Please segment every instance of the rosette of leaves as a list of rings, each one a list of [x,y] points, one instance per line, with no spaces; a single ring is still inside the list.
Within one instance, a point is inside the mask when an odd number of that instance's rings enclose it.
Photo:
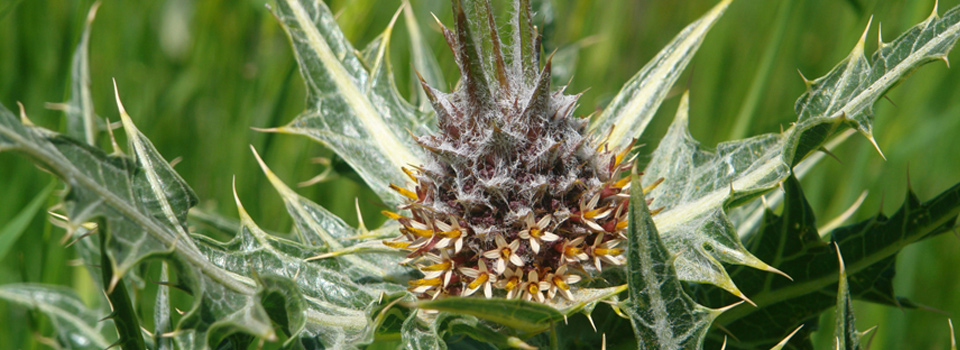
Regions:
[[[641,349],[701,348],[708,342],[739,348],[807,348],[811,319],[837,304],[837,347],[857,349],[859,336],[849,307],[851,298],[910,307],[894,295],[891,282],[896,253],[906,245],[955,228],[960,206],[960,191],[957,186],[923,204],[911,193],[898,213],[835,229],[823,242],[791,170],[818,161],[815,152],[846,129],[857,130],[873,143],[871,108],[882,95],[922,64],[945,59],[960,35],[960,7],[932,16],[866,56],[863,36],[846,59],[824,76],[811,81],[796,105],[797,122],[782,132],[721,143],[713,150],[703,150],[687,131],[689,95],[683,95],[674,122],[640,173],[625,152],[642,133],[712,27],[732,2],[725,0],[684,29],[624,86],[603,112],[578,121],[570,112],[577,100],[549,88],[550,62],[543,62],[529,2],[517,0],[506,10],[509,28],[501,38],[494,10],[487,1],[454,1],[455,31],[446,32],[462,74],[458,89],[448,97],[426,87],[415,105],[400,96],[395,88],[388,54],[395,20],[410,7],[404,6],[375,41],[359,51],[344,38],[327,6],[318,0],[279,0],[270,7],[289,36],[308,90],[307,109],[290,123],[269,131],[305,135],[334,150],[385,203],[401,207],[394,220],[377,229],[354,228],[285,185],[254,152],[265,174],[284,201],[297,229],[294,238],[276,236],[256,226],[238,199],[240,221],[234,239],[224,243],[190,231],[186,214],[198,201],[193,191],[136,127],[116,96],[127,147],[120,147],[110,134],[112,150],[98,148],[103,135],[90,103],[86,48],[93,9],[75,56],[67,130],[62,134],[32,124],[22,107],[18,116],[0,105],[0,151],[18,151],[64,181],[62,221],[81,256],[92,264],[109,301],[115,333],[107,331],[68,291],[35,285],[0,286],[0,298],[46,313],[57,325],[57,344],[72,348],[101,348],[112,342],[126,348],[239,348],[268,343],[291,348],[352,348],[387,339],[407,348],[446,348],[449,341],[505,347],[597,347],[586,340],[633,342]],[[532,130],[523,142],[473,142],[504,160],[531,155],[503,145],[520,145],[534,156],[567,149],[577,156],[556,161],[526,160],[505,166],[527,165],[572,181],[549,187],[568,214],[565,218],[538,206],[522,212],[509,207],[512,201],[480,203],[492,212],[472,222],[448,203],[424,205],[421,195],[455,188],[446,172],[465,169],[434,163],[457,149],[453,119],[464,121],[471,132],[504,138]],[[476,293],[482,265],[499,273],[525,266],[522,293]],[[577,238],[552,239],[547,229],[594,240],[598,246],[583,249],[587,258],[598,258],[598,248],[615,255],[606,266],[575,255],[563,272],[553,264]],[[131,299],[143,296],[133,291],[147,279],[164,281],[155,300],[155,330],[144,331]],[[425,48],[416,23],[407,23],[414,47],[414,65],[427,85],[442,86],[435,60]],[[757,198],[782,186],[786,192],[782,214],[728,216],[728,211],[763,212]],[[475,238],[458,244],[455,232],[480,236],[479,220],[525,242]],[[404,234],[411,245],[433,248],[446,239],[435,255],[414,254],[383,243]],[[170,288],[182,289],[192,297],[192,305],[180,313],[171,312]],[[161,276],[144,276],[136,267],[151,258],[164,261]],[[406,219],[438,214],[453,218],[439,225],[421,227]],[[511,189],[523,191],[528,178],[497,175]],[[448,249],[460,264],[471,261],[469,272],[446,268]],[[514,252],[555,254],[513,261]],[[564,288],[547,276],[576,276]],[[736,228],[759,227],[742,242]],[[416,269],[400,263],[439,258]],[[526,124],[551,117],[563,125]],[[483,185],[483,171],[475,169],[475,186]],[[409,183],[430,189],[396,191]],[[593,174],[605,164],[612,164],[605,174]],[[489,115],[517,118],[509,121],[489,119]],[[598,205],[612,209],[588,215]],[[564,219],[583,225],[562,227]],[[592,327],[575,327],[586,318]]]

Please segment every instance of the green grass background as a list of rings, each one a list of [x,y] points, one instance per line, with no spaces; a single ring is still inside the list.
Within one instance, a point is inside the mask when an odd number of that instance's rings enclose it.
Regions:
[[[325,168],[310,159],[331,155],[319,145],[301,137],[258,133],[249,128],[281,126],[303,109],[304,90],[286,36],[262,0],[222,1],[166,0],[132,2],[105,0],[93,28],[90,46],[93,97],[98,116],[118,120],[110,78],[116,78],[124,104],[140,129],[168,159],[182,157],[176,168],[203,200],[200,207],[235,218],[230,182],[235,176],[239,194],[247,210],[263,227],[281,232],[292,230],[280,200],[257,167],[247,145],[255,146],[275,172],[290,185],[310,178]],[[683,88],[691,90],[691,130],[704,145],[766,132],[776,132],[794,120],[793,102],[805,90],[797,69],[811,79],[824,74],[850,51],[872,14],[875,18],[868,36],[867,52],[875,49],[879,21],[886,41],[929,15],[934,1],[878,0],[736,0],[712,31],[642,141],[650,152],[670,122]],[[875,135],[888,160],[883,161],[868,142],[857,136],[833,151],[843,163],[827,159],[803,180],[804,188],[822,223],[844,211],[863,190],[871,192],[855,219],[897,209],[909,184],[925,200],[960,180],[960,70],[935,62],[922,68],[877,104]],[[586,90],[578,113],[585,115],[606,104],[625,82],[683,27],[707,11],[716,1],[554,1],[543,3],[538,20],[545,35],[544,49],[581,47],[557,58],[575,71],[569,92]],[[63,126],[62,113],[44,109],[44,102],[60,102],[68,97],[70,60],[91,0],[6,0],[0,3],[0,102],[12,110],[20,100],[35,123],[55,129]],[[960,314],[960,238],[947,234],[907,248],[898,258],[897,292],[940,311],[894,309],[857,303],[859,329],[879,325],[871,349],[941,349],[950,346],[946,318]],[[44,215],[36,215],[22,235],[0,259],[0,283],[37,282],[71,286],[91,305],[103,298],[83,268],[71,264],[76,254],[58,243],[63,231],[51,226]],[[53,180],[19,154],[0,153],[0,230]],[[342,176],[333,181],[297,190],[355,224],[354,198],[359,198],[368,228],[381,222],[376,197],[362,185]],[[343,0],[331,2],[347,37],[360,47],[382,31],[400,1]],[[31,317],[23,308],[0,304],[0,348],[43,348],[37,337],[51,335],[49,322]],[[445,48],[428,12],[434,12],[446,23],[452,23],[446,1],[414,1],[414,9],[451,86],[457,79],[450,51]],[[392,53],[400,90],[408,94],[413,91],[405,32],[401,18]],[[818,348],[829,346],[829,318],[818,341]],[[959,4],[960,0],[942,0],[941,12]],[[566,82],[572,75],[560,71],[558,80]],[[57,202],[49,197],[46,208]],[[959,53],[949,55],[959,63]]]

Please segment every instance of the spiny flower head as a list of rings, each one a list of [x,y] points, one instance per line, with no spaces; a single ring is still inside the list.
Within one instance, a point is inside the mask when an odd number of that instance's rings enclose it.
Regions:
[[[551,60],[540,66],[540,37],[533,25],[528,0],[514,1],[508,44],[501,42],[489,1],[469,2],[466,7],[457,0],[452,0],[456,25],[453,31],[441,26],[462,75],[457,90],[446,94],[420,81],[437,115],[438,132],[418,137],[418,142],[430,155],[428,162],[405,169],[413,186],[390,186],[406,199],[399,209],[410,214],[384,213],[401,224],[401,236],[384,244],[410,251],[405,262],[416,265],[425,277],[410,282],[410,291],[434,298],[444,295],[472,295],[482,289],[484,296],[518,297],[543,302],[559,297],[572,299],[571,287],[585,276],[600,272],[603,264],[622,265],[625,260],[618,245],[624,239],[630,184],[624,174],[632,165],[628,148],[613,150],[601,141],[585,137],[586,120],[573,116],[579,95],[566,95],[563,88],[551,91]],[[470,23],[469,18],[486,18],[485,23]]]

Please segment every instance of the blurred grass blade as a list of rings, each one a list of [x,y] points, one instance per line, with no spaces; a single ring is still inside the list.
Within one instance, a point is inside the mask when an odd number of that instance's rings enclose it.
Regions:
[[[641,349],[702,349],[705,336],[712,322],[723,310],[710,309],[698,304],[685,293],[673,264],[675,256],[668,251],[661,239],[648,208],[642,191],[633,191],[631,195],[627,234],[627,279],[629,287],[629,300],[625,302],[625,311],[630,317],[634,332]],[[637,189],[641,188],[638,175],[632,174],[631,187]]]
[[[950,332],[950,338],[951,350],[957,350],[957,344],[955,332],[954,327],[952,321],[952,319],[948,319],[948,323]]]
[[[90,309],[75,295],[74,291],[59,286],[26,284],[6,284],[0,286],[0,300],[5,300],[10,303],[19,305],[39,311],[49,317],[57,334],[58,345],[71,349],[104,349],[110,346],[113,341],[106,336],[112,331],[105,331],[104,326],[109,323],[98,321],[102,316],[102,312]]]
[[[51,182],[15,216],[0,229],[0,260],[2,260],[13,247],[16,242],[26,231],[30,223],[43,206],[48,199],[57,182]]]
[[[410,52],[414,68],[430,86],[444,86],[444,81],[441,69],[431,49],[422,34],[421,29],[413,11],[412,6],[408,0],[403,1],[404,7],[403,12],[405,25],[407,29],[410,42]],[[419,85],[416,78],[412,77],[411,81],[412,91],[416,91],[415,99],[421,111],[425,113],[434,113],[424,90]]]
[[[744,101],[734,121],[733,127],[728,139],[740,139],[746,137],[756,115],[756,109],[769,84],[773,66],[781,47],[791,15],[796,9],[799,1],[793,0],[780,1],[778,12],[773,20],[775,27],[771,33],[766,47],[762,55]]]
[[[14,1],[9,1],[1,8],[0,9],[0,21],[1,21],[5,18],[7,14],[11,13],[23,0],[12,0]]]
[[[380,198],[389,204],[399,204],[399,198],[388,188],[390,183],[403,184],[407,180],[400,167],[423,164],[419,147],[409,132],[428,130],[422,121],[427,117],[401,98],[393,85],[393,79],[386,60],[393,21],[383,35],[376,63],[368,71],[340,30],[326,5],[318,0],[279,0],[274,12],[289,36],[307,86],[307,110],[287,125],[270,131],[307,135],[329,147],[350,164]]]
[[[630,145],[633,139],[638,137],[642,134],[671,88],[699,48],[709,30],[722,15],[732,0],[723,0],[702,17],[686,27],[646,65],[623,86],[620,91],[598,117],[591,122],[588,132],[601,137],[608,134],[607,142],[612,149],[619,149]]]

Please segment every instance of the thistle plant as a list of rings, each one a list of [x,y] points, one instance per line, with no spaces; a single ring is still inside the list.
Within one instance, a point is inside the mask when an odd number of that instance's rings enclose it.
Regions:
[[[400,240],[383,244],[411,251],[407,260],[416,261],[425,278],[410,281],[412,292],[436,298],[442,295],[470,295],[482,288],[484,297],[493,298],[492,289],[504,290],[507,298],[517,296],[541,302],[559,297],[573,300],[571,285],[582,280],[573,270],[601,272],[603,264],[622,265],[625,261],[620,243],[625,239],[630,179],[621,175],[630,169],[629,147],[612,148],[601,139],[586,134],[586,120],[573,116],[578,98],[551,89],[551,61],[540,67],[540,37],[535,30],[529,3],[514,2],[509,46],[502,43],[490,3],[467,4],[480,16],[486,15],[487,22],[475,29],[469,25],[463,3],[454,2],[456,30],[442,29],[462,75],[459,89],[446,95],[420,80],[437,118],[437,132],[416,138],[419,145],[428,152],[426,164],[404,168],[416,189],[390,186],[407,199],[398,209],[410,212],[410,218],[390,211],[385,214],[402,224]],[[487,55],[481,49],[486,41],[472,31],[480,29],[492,50]]]
[[[862,346],[851,303],[854,299],[907,308],[919,305],[894,294],[892,281],[897,254],[906,245],[958,228],[960,184],[923,203],[910,191],[899,211],[852,224],[820,228],[797,180],[838,144],[858,132],[875,147],[872,106],[912,71],[929,62],[946,61],[960,34],[960,6],[930,17],[865,56],[866,32],[843,61],[820,78],[803,81],[808,88],[795,103],[796,121],[780,132],[720,143],[714,150],[704,150],[688,131],[690,92],[682,93],[674,120],[655,149],[636,144],[711,29],[733,1],[724,0],[679,33],[597,113],[580,115],[580,96],[555,83],[553,54],[546,50],[531,2],[452,1],[453,29],[436,20],[461,77],[447,90],[406,1],[378,37],[360,51],[346,40],[329,8],[319,0],[278,0],[268,5],[289,38],[307,90],[306,109],[289,123],[261,131],[308,136],[334,152],[356,176],[385,202],[385,223],[377,228],[353,227],[285,184],[253,146],[253,157],[284,202],[295,228],[293,234],[273,233],[256,225],[233,185],[239,222],[197,209],[198,196],[138,128],[122,103],[124,87],[113,85],[119,116],[99,122],[90,99],[87,42],[98,3],[91,10],[73,60],[72,99],[59,106],[68,118],[63,134],[35,125],[22,104],[18,115],[0,104],[0,151],[17,151],[63,181],[62,202],[50,209],[50,220],[65,229],[64,240],[86,265],[109,301],[100,309],[87,307],[69,291],[35,284],[0,285],[0,299],[41,312],[56,326],[52,343],[64,348],[250,348],[357,348],[368,346],[438,349],[466,346],[575,348],[636,347],[641,349],[716,348],[810,348],[819,315],[835,306],[833,347],[851,350]],[[389,53],[393,28],[404,14],[420,87],[415,98],[405,99],[396,88]],[[120,147],[110,119],[119,120],[127,147]],[[230,231],[230,241],[215,240],[207,231]]]

